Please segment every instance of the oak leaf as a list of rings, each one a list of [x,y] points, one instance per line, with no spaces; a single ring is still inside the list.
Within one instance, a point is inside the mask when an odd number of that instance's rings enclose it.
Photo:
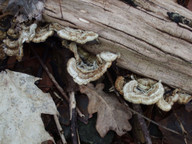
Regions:
[[[41,113],[50,114],[57,114],[56,107],[51,97],[48,93],[44,93],[33,83],[39,79],[29,75],[17,72],[9,71],[11,70],[7,70],[0,73],[0,100],[1,98],[0,105],[0,144],[28,144],[26,143],[35,144],[39,144],[44,141],[49,140],[53,140],[53,138],[45,131],[43,123],[41,119]]]
[[[90,84],[89,83],[86,87],[85,85],[80,86],[80,91],[88,96],[89,100],[88,109],[89,114],[93,114],[97,112],[97,117],[96,128],[101,137],[104,137],[109,130],[113,130],[114,131],[120,136],[126,133],[126,131],[130,131],[131,130],[131,126],[128,120],[131,118],[132,114],[124,105],[119,102],[117,98],[113,95],[109,95],[104,92],[103,91],[104,86],[103,84],[99,84],[94,87]]]

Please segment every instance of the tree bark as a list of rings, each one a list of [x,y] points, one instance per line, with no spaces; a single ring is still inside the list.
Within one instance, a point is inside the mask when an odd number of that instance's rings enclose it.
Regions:
[[[156,80],[160,80],[164,83],[173,87],[181,88],[189,93],[192,93],[192,37],[191,28],[181,24],[177,24],[171,21],[167,16],[167,12],[176,12],[188,18],[192,18],[192,12],[185,8],[179,5],[173,0],[134,0],[138,5],[137,7],[133,7],[120,0],[60,0],[56,1],[48,0],[45,3],[45,8],[43,15],[45,20],[51,22],[57,22],[63,25],[81,29],[93,31],[99,34],[99,39],[100,43],[93,45],[87,44],[82,47],[86,48],[89,51],[96,54],[102,51],[108,51],[118,53],[122,56],[117,61],[117,65],[140,75],[151,78]]]

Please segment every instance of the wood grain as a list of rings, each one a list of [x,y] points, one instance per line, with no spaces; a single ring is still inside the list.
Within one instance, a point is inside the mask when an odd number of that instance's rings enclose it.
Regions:
[[[117,65],[138,74],[158,80],[162,80],[162,82],[171,86],[180,88],[192,94],[192,29],[184,25],[179,25],[169,20],[167,13],[168,11],[177,12],[186,17],[192,19],[192,12],[185,8],[179,5],[173,0],[142,0],[144,1],[136,0],[138,7],[132,7],[120,0],[64,0],[59,2],[50,0],[46,0],[45,12],[43,12],[44,20],[52,22],[57,22],[63,25],[81,29],[94,31],[99,34],[99,44],[91,45],[88,44],[84,46],[87,50],[96,54],[102,51],[118,52],[122,55],[117,61]]]

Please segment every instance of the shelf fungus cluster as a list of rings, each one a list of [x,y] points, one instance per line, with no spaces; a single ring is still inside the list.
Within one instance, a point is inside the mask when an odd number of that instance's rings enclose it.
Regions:
[[[0,49],[2,56],[0,59],[2,59],[4,58],[5,54],[9,56],[16,56],[17,60],[21,60],[23,56],[23,44],[26,43],[32,42],[37,43],[44,42],[48,37],[53,35],[54,33],[54,31],[53,30],[49,30],[49,26],[45,25],[47,26],[41,27],[39,26],[35,23],[33,23],[29,25],[22,23],[24,24],[20,24],[17,28],[10,27],[6,32],[4,36],[1,36],[1,45]],[[3,55],[4,52],[4,56]]]
[[[91,31],[85,31],[77,29],[70,28],[68,27],[64,27],[56,23],[47,24],[42,26],[35,23],[27,24],[23,23],[18,26],[15,24],[10,23],[11,19],[8,19],[6,23],[8,23],[9,25],[10,26],[6,26],[7,24],[4,27],[0,26],[0,39],[1,43],[0,48],[0,59],[4,59],[6,55],[11,56],[16,56],[17,60],[21,60],[23,56],[23,44],[26,43],[32,42],[37,43],[44,42],[46,39],[54,34],[60,38],[66,40],[75,42],[81,44],[85,44],[86,42],[94,40],[98,38],[98,34],[95,33]],[[6,19],[4,20],[2,21],[6,21]]]
[[[76,83],[80,84],[86,84],[92,81],[96,80],[104,74],[111,65],[114,60],[119,56],[110,52],[103,52],[95,56],[90,54],[81,48],[77,47],[77,44],[82,45],[88,42],[92,41],[97,40],[98,34],[91,31],[85,31],[62,26],[56,23],[54,23],[43,25],[39,25],[35,23],[27,24],[23,23],[17,26],[8,20],[4,19],[0,19],[9,23],[9,27],[3,26],[7,29],[2,30],[0,25],[0,39],[1,43],[0,48],[0,59],[4,59],[6,55],[11,56],[16,56],[17,60],[21,60],[23,56],[23,44],[31,42],[38,43],[43,42],[49,37],[53,35],[57,36],[63,40],[62,44],[67,48],[69,48],[74,54],[75,58],[71,58],[68,62],[67,69],[69,73],[73,78]]]
[[[75,42],[71,42],[68,46],[66,43],[66,41],[63,41],[63,45],[71,50],[74,54],[74,58],[69,59],[68,63],[67,64],[67,69],[68,73],[72,76],[74,81],[80,85],[84,84],[88,84],[89,82],[94,81],[100,78],[107,70],[111,65],[114,60],[117,59],[118,55],[110,52],[100,52],[102,53],[95,55],[97,56],[92,55],[86,51],[79,47],[78,48]],[[93,38],[88,38],[91,39]]]
[[[63,27],[55,23],[55,24],[50,25],[50,29],[56,31],[58,36],[63,39],[62,44],[64,46],[70,50],[74,53],[74,58],[69,59],[68,63],[67,64],[67,69],[68,73],[72,76],[74,81],[78,84],[80,85],[84,84],[88,84],[89,82],[94,81],[100,78],[107,70],[111,65],[112,63],[119,55],[109,52],[101,52],[101,53],[96,55],[96,56],[89,53],[79,46],[77,45],[82,45],[92,41],[97,40],[98,36],[98,34],[91,31],[85,31],[77,29],[73,29],[68,27]]]
[[[172,107],[175,102],[177,102],[181,104],[185,104],[189,102],[192,98],[192,96],[184,93],[179,92],[179,90],[174,90],[171,96],[165,97],[164,92],[165,91],[161,81],[157,82],[153,80],[144,78],[135,80],[130,80],[127,84],[122,76],[119,76],[116,80],[115,85],[116,89],[120,92],[119,93],[123,95],[124,99],[135,104],[143,104],[147,105],[156,104],[160,109],[164,111],[168,111],[171,110]]]

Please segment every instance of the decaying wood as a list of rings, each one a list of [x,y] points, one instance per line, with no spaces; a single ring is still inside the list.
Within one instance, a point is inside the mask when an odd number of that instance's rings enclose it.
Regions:
[[[104,51],[118,52],[122,55],[117,61],[117,65],[141,75],[155,79],[160,80],[164,83],[174,87],[178,87],[192,94],[192,44],[192,36],[191,29],[183,25],[178,25],[168,19],[167,12],[172,11],[177,12],[184,16],[192,19],[192,12],[181,6],[172,0],[155,0],[151,1],[147,0],[139,1],[141,0],[136,0],[139,6],[135,7],[130,6],[122,1],[118,0],[70,0],[58,2],[50,0],[46,0],[45,10],[43,14],[46,21],[57,22],[63,25],[93,31],[100,35],[99,40],[101,44],[91,45],[86,45],[85,48],[93,53],[97,53]]]
[[[99,44],[91,45],[88,44],[84,46],[87,50],[94,53],[98,53],[102,51],[108,51],[122,54],[121,56],[117,61],[117,65],[138,74],[158,80],[162,80],[162,82],[171,86],[180,88],[192,94],[192,32],[191,34],[192,29],[186,26],[177,24],[169,20],[166,12],[176,12],[188,18],[192,19],[192,12],[181,6],[176,3],[176,0],[135,0],[138,5],[137,7],[133,7],[119,0],[60,0],[56,1],[48,0],[45,3],[45,8],[43,15],[46,21],[57,22],[63,25],[93,31],[99,34]]]

